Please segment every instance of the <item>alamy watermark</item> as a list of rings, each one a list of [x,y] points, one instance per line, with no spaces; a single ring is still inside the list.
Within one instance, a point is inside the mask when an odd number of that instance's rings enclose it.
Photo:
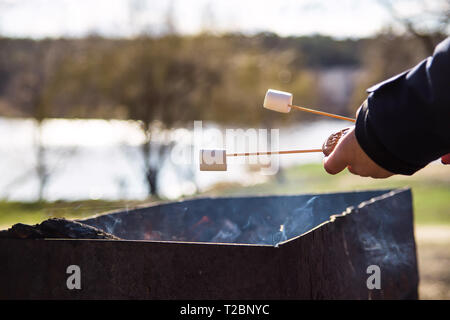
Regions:
[[[377,289],[381,289],[381,271],[379,266],[377,265],[371,265],[367,267],[366,272],[366,273],[371,275],[367,278],[366,284],[368,289],[370,290]]]
[[[79,290],[81,289],[81,270],[79,266],[77,265],[69,265],[66,270],[66,273],[71,275],[67,278],[66,283],[67,289],[72,290],[76,289]]]
[[[192,138],[189,145],[183,144],[178,144],[173,147],[171,154],[171,161],[177,165],[186,165],[193,164],[198,167],[199,165],[199,153],[201,149],[225,149],[227,153],[251,153],[271,151],[279,151],[279,129],[263,129],[249,128],[245,129],[237,128],[231,128],[223,130],[216,128],[203,129],[203,121],[194,121],[194,128]],[[248,165],[258,169],[265,175],[272,175],[277,173],[279,169],[279,155],[259,155],[257,156],[248,156],[228,157],[227,162],[231,165]]]

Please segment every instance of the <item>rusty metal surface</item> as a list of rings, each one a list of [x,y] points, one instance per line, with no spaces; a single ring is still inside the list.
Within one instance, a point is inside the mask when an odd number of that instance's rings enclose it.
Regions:
[[[307,233],[284,242],[278,246],[260,245],[139,241],[42,239],[0,239],[0,299],[30,298],[45,299],[308,299],[417,299],[418,276],[413,228],[411,194],[409,190],[397,190],[392,192],[374,192],[376,198],[348,209],[345,214],[331,218]],[[81,267],[81,290],[68,290],[66,286],[66,267],[72,263]],[[381,267],[381,290],[369,290],[366,285],[367,274],[366,269],[372,263]]]
[[[417,299],[419,282],[415,241],[414,236],[412,203],[410,190],[396,190],[349,209],[341,215],[334,216],[329,222],[297,239],[292,240],[280,246],[284,249],[283,259],[285,271],[296,269],[295,279],[289,274],[284,276],[296,282],[297,286],[291,286],[295,296],[306,299]],[[371,265],[376,265],[380,267],[381,273],[381,290],[368,290],[366,283],[368,276],[367,267]]]

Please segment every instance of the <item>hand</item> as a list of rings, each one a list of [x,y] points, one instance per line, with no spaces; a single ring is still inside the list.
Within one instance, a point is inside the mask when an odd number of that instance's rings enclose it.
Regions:
[[[391,176],[394,174],[379,166],[369,158],[359,145],[354,132],[355,128],[353,127],[347,130],[342,136],[338,136],[338,141],[332,152],[328,156],[324,145],[324,152],[326,156],[323,161],[324,167],[327,172],[331,174],[336,174],[347,168],[352,173],[363,177],[382,178],[386,178]],[[333,134],[328,140],[332,140]]]

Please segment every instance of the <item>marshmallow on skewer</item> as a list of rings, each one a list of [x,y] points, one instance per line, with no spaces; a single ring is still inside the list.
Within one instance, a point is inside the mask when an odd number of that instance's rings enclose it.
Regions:
[[[226,154],[226,150],[200,150],[200,171],[226,171],[227,169],[226,157],[253,156],[267,155],[278,154],[297,154],[301,153],[322,152],[325,150],[321,149],[302,149],[300,150],[271,151],[255,152],[234,153]]]
[[[225,150],[200,150],[200,171],[227,171],[226,152]]]
[[[279,112],[286,113],[290,112],[293,99],[293,95],[290,93],[282,91],[272,89],[268,89],[266,93],[263,106],[267,109]]]
[[[289,113],[292,108],[307,112],[339,119],[354,122],[356,122],[356,119],[351,118],[329,113],[321,111],[294,105],[292,105],[293,96],[291,93],[272,89],[268,89],[266,93],[263,106],[267,109],[283,113]]]

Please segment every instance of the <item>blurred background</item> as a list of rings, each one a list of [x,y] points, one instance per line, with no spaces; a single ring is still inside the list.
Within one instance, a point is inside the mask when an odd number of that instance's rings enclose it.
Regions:
[[[344,0],[339,2],[323,0],[272,1],[202,0],[179,1],[133,0],[0,0],[0,230],[17,223],[37,223],[50,217],[78,218],[113,210],[130,208],[154,201],[165,201],[203,195],[283,194],[340,191],[411,186],[413,191],[422,298],[450,298],[450,168],[436,161],[412,177],[392,177],[382,181],[357,177],[346,172],[333,176],[328,176],[321,166],[322,155],[291,155],[281,158],[281,168],[275,176],[262,176],[256,166],[233,166],[225,173],[200,173],[195,163],[173,163],[174,151],[192,148],[193,120],[202,120],[205,134],[212,137],[203,146],[218,147],[211,133],[228,128],[280,128],[280,149],[319,148],[331,132],[346,127],[347,123],[293,111],[289,114],[278,114],[261,108],[266,89],[273,88],[294,93],[294,103],[328,112],[352,116],[366,97],[365,88],[413,66],[431,54],[435,45],[450,34],[450,0]]]

